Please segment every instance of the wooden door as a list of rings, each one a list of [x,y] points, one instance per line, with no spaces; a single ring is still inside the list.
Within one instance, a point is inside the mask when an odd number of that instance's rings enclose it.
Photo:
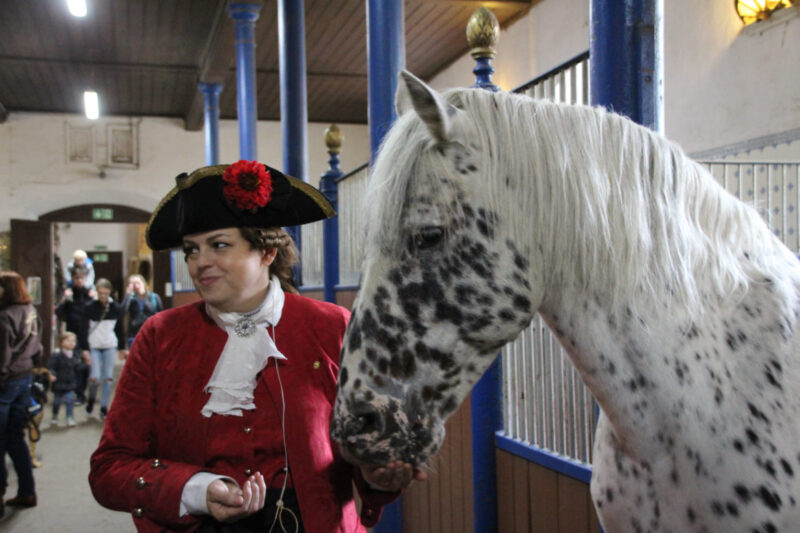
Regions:
[[[87,251],[87,255],[92,259],[95,273],[95,282],[101,278],[108,279],[112,284],[113,288],[111,293],[114,300],[120,303],[125,293],[125,286],[123,274],[123,253],[120,251]]]
[[[43,363],[52,351],[53,343],[53,324],[54,296],[53,292],[54,282],[53,234],[52,225],[48,222],[15,219],[11,219],[11,268],[18,273],[29,282],[29,286],[39,286],[39,294],[31,294],[35,298],[34,305],[42,321],[41,339],[44,348]]]

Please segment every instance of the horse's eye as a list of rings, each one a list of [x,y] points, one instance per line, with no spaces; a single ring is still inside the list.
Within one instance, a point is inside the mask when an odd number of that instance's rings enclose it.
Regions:
[[[427,226],[420,229],[418,233],[414,237],[414,244],[417,249],[424,249],[434,246],[442,240],[443,234],[443,228],[436,226]]]

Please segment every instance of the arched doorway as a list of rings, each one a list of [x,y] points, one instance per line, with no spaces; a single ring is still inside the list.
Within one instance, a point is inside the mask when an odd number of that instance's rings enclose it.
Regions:
[[[53,275],[54,263],[53,240],[53,223],[129,223],[140,224],[147,223],[150,217],[150,212],[133,207],[117,204],[83,204],[55,210],[41,215],[37,221],[11,219],[11,267],[24,277],[36,279],[40,289],[35,304],[43,323],[42,341],[45,348],[45,354],[49,355],[52,345],[53,312],[55,301]],[[170,253],[166,252],[154,252],[152,258],[152,275],[154,291],[160,295],[166,307],[172,306],[171,294],[167,296],[166,286],[170,279]]]

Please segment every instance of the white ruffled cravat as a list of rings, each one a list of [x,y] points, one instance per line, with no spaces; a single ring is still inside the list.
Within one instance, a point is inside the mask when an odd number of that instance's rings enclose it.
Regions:
[[[210,398],[201,411],[204,416],[209,417],[214,414],[242,416],[242,410],[254,410],[253,393],[256,383],[256,375],[267,366],[269,358],[286,359],[278,350],[268,331],[269,325],[275,326],[280,319],[285,298],[280,282],[276,276],[272,276],[264,302],[253,313],[221,312],[207,303],[206,311],[218,326],[226,331],[228,338],[212,375],[204,390],[210,393]],[[251,328],[243,318],[248,318],[255,327]]]

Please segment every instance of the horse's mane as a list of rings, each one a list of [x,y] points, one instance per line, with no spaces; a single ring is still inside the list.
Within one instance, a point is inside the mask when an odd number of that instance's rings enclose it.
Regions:
[[[621,303],[636,293],[661,298],[698,311],[711,290],[723,295],[747,286],[749,280],[743,257],[749,252],[755,258],[766,247],[774,247],[773,237],[756,212],[726,192],[704,168],[686,156],[677,145],[623,117],[598,108],[550,103],[522,96],[459,88],[444,93],[449,102],[464,110],[472,127],[461,142],[481,147],[480,175],[486,179],[485,201],[490,209],[517,214],[511,222],[511,238],[519,245],[538,243],[546,256],[548,275],[582,281],[586,287],[601,287]],[[383,243],[400,238],[398,226],[409,178],[442,171],[424,167],[434,160],[430,134],[415,113],[405,113],[386,137],[371,177],[367,225],[372,237]],[[522,182],[514,187],[503,186],[506,175]],[[550,277],[552,283],[563,281]]]

